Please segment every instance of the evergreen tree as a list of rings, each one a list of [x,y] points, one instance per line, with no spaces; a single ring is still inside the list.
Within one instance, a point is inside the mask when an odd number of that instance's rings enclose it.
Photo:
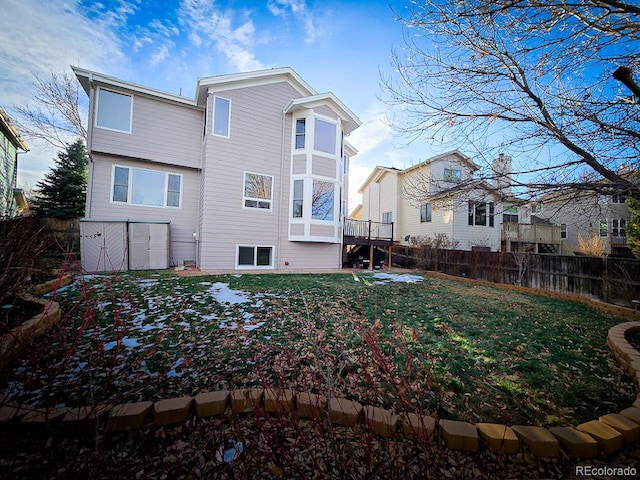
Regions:
[[[77,140],[76,142],[67,146],[65,152],[59,152],[53,169],[45,175],[44,179],[36,185],[36,197],[34,203],[34,208],[39,215],[61,218],[70,218],[83,216],[85,209],[85,199],[87,183],[87,169],[88,157],[82,140]]]
[[[627,200],[626,203],[631,215],[629,222],[626,225],[627,241],[627,245],[631,250],[634,256],[640,259],[640,200],[633,198]]]

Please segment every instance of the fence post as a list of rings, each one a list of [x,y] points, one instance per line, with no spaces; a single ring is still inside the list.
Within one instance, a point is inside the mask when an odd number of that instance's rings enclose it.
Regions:
[[[609,303],[610,291],[608,265],[608,256],[604,254],[602,258],[603,260],[603,275],[602,280],[603,286],[602,284],[603,292],[603,300],[605,303]]]

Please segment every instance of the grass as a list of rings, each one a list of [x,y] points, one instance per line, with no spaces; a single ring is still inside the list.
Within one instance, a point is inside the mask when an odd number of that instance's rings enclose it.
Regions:
[[[602,314],[582,304],[428,277],[418,282],[377,284],[372,277],[361,275],[367,281],[355,281],[351,274],[295,275],[237,275],[178,278],[162,272],[101,277],[83,277],[56,295],[67,315],[45,342],[34,343],[2,381],[3,393],[40,405],[74,405],[86,403],[150,400],[217,389],[267,385],[341,395],[365,403],[401,410],[408,408],[438,413],[448,418],[502,423],[577,424],[629,406],[634,395],[631,380],[623,376],[605,345],[606,331],[620,320]]]

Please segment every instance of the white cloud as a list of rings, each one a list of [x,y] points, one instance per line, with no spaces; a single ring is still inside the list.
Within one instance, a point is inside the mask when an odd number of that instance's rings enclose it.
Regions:
[[[357,129],[348,137],[348,141],[354,145],[359,151],[359,156],[363,156],[374,149],[383,142],[392,140],[391,128],[386,117],[387,109],[385,105],[381,103],[375,103],[369,107],[361,117],[362,125]]]
[[[107,19],[91,20],[86,17],[78,1],[58,2],[44,2],[36,0],[4,0],[2,9],[4,14],[0,15],[0,104],[11,115],[13,106],[22,105],[32,100],[34,75],[47,76],[51,73],[70,73],[69,66],[76,65],[92,69],[100,69],[107,65],[112,72],[124,59],[120,43],[113,28],[114,23],[120,22],[135,9],[127,3],[122,2],[115,13]],[[18,185],[30,184],[35,185],[49,168],[57,152],[52,148],[26,139],[32,152],[19,155]]]
[[[307,7],[305,0],[271,0],[267,3],[267,7],[274,16],[285,17],[289,12],[304,25],[305,36],[305,42],[310,43],[314,42],[321,32],[317,25],[311,12]]]
[[[256,70],[264,68],[263,64],[256,59],[253,51],[255,28],[251,19],[246,17],[242,20],[240,26],[234,28],[233,24],[235,11],[229,10],[224,12],[218,8],[213,0],[183,0],[179,14],[182,26],[190,31],[188,36],[195,46],[201,46],[207,39],[219,51],[224,54],[231,65],[240,71]]]
[[[169,56],[170,50],[174,45],[173,42],[167,42],[162,45],[158,48],[156,52],[151,58],[150,62],[152,66],[156,66],[161,63]]]

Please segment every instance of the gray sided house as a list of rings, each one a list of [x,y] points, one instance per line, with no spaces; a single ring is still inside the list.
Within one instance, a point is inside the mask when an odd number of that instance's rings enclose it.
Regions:
[[[342,219],[346,206],[349,157],[357,153],[344,138],[361,124],[357,117],[331,93],[318,94],[290,68],[283,68],[202,78],[197,81],[195,99],[162,92],[87,70],[73,68],[90,100],[88,151],[90,155],[86,218],[82,229],[84,269],[91,271],[100,270],[163,268],[194,262],[202,270],[309,270],[341,267]]]
[[[27,204],[25,198],[21,189],[16,188],[18,153],[29,151],[27,146],[3,109],[0,107],[0,160],[1,164],[0,169],[0,218],[7,218],[14,217],[27,208]]]

